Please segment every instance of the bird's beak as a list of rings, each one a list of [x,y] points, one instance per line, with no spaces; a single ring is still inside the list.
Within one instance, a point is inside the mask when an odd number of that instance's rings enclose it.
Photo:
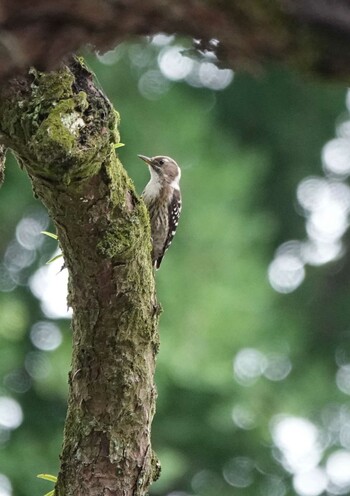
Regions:
[[[140,155],[139,153],[138,157],[144,161],[149,165],[151,165],[152,161],[151,158],[147,157],[148,156]]]

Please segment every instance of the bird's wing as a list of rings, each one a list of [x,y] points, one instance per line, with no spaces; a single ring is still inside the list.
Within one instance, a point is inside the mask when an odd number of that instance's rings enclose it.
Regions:
[[[164,248],[161,255],[157,259],[155,262],[156,269],[159,269],[161,263],[163,258],[166,251],[170,245],[175,235],[178,224],[181,211],[182,205],[181,195],[179,190],[174,189],[172,198],[168,206],[169,221],[167,237],[164,244]]]

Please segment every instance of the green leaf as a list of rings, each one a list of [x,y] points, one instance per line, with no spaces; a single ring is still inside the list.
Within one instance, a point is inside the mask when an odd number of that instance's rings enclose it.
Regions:
[[[63,256],[62,252],[61,254],[59,254],[53,257],[45,263],[48,264],[49,264],[53,262],[62,257],[63,257]]]
[[[114,144],[114,147],[115,149],[118,148],[125,146],[125,144],[123,143],[116,143],[118,144]]]
[[[43,234],[56,240],[58,239],[58,236],[56,234],[49,232],[45,231],[41,231],[41,234]]]
[[[37,477],[38,478],[50,481],[56,483],[57,481],[57,477],[53,475],[47,474],[38,474]]]
[[[54,496],[55,490],[52,490],[50,491],[43,496]]]

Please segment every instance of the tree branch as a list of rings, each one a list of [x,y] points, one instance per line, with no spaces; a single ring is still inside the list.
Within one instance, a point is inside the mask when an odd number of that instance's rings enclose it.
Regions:
[[[45,74],[32,70],[29,76],[15,81],[2,91],[0,101],[0,128],[3,143],[14,151],[20,163],[29,174],[35,193],[45,204],[55,225],[69,275],[69,303],[73,309],[73,356],[69,384],[69,399],[60,472],[55,494],[61,496],[120,496],[143,495],[160,469],[150,447],[150,425],[154,414],[156,393],[153,378],[158,342],[157,324],[158,312],[150,254],[150,232],[147,212],[115,154],[115,146],[119,140],[117,128],[118,116],[107,99],[94,84],[91,74],[76,60],[54,72]]]
[[[347,48],[350,40],[350,3],[346,0],[178,0],[174,2],[170,0],[116,0],[112,1],[70,0],[34,0],[29,3],[18,0],[3,0],[1,5],[0,28],[0,81],[33,65],[43,70],[49,70],[57,66],[62,58],[87,44],[102,50],[112,48],[119,42],[138,35],[151,35],[158,32],[177,33],[205,40],[220,39],[219,57],[235,68],[254,69],[265,61],[281,61],[301,70],[328,77],[347,78],[350,71],[350,54]]]

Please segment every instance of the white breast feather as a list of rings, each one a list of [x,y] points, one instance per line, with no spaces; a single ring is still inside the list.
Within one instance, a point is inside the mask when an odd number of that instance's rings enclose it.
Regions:
[[[142,195],[146,203],[150,202],[151,201],[158,196],[162,187],[158,174],[150,167],[149,168],[151,175],[151,179],[146,186],[144,190]]]

